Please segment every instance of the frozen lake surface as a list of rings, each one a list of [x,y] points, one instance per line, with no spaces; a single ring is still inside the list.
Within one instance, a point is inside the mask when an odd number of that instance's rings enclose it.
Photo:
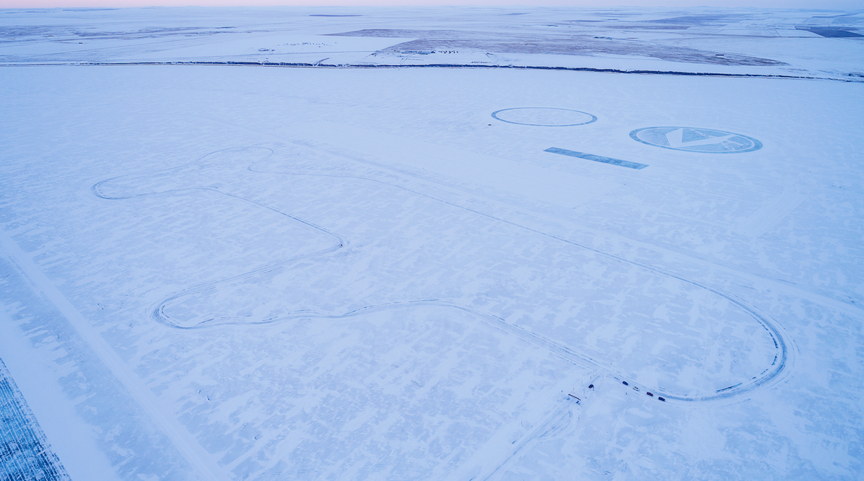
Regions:
[[[0,11],[0,360],[0,384],[12,386],[0,406],[24,431],[0,430],[4,447],[24,434],[63,479],[181,480],[346,479],[858,479],[864,471],[864,358],[864,182],[864,14],[857,12],[673,9],[189,9]],[[5,476],[26,478],[34,457],[20,450],[0,461]]]

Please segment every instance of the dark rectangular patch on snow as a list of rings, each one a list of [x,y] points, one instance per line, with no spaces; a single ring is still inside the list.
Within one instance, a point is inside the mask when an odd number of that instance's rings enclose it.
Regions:
[[[57,457],[51,450],[42,431],[4,364],[0,359],[0,479],[7,480],[69,481],[68,475]]]
[[[552,147],[544,150],[547,152],[570,156],[603,163],[634,169],[643,169],[649,165],[629,161],[611,158],[569,150]]]
[[[824,37],[831,38],[860,37],[864,36],[860,34],[851,31],[847,28],[837,27],[805,27],[797,26],[796,30],[804,30]]]

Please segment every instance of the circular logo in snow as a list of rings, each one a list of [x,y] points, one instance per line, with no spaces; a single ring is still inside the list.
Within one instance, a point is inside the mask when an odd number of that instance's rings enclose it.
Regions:
[[[744,135],[712,129],[681,127],[649,127],[632,131],[629,136],[635,140],[653,146],[675,150],[704,153],[740,153],[754,151],[762,148],[762,143],[755,139]]]
[[[598,118],[591,114],[575,110],[555,108],[526,107],[528,108],[513,108],[503,109],[492,113],[492,117],[498,120],[509,123],[521,125],[552,127],[561,127],[585,125],[596,121]]]

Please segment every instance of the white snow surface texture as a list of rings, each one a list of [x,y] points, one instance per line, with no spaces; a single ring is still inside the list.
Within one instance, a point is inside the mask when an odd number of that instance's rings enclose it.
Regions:
[[[333,8],[0,10],[0,356],[65,470],[73,480],[397,480],[862,479],[864,470],[864,13],[790,10],[657,9]]]

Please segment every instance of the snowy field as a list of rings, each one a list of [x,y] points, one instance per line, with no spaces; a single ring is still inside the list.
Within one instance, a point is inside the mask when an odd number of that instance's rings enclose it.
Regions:
[[[493,480],[756,479],[860,479],[864,472],[864,29],[863,12],[633,9],[189,9],[0,11],[0,355],[1,475],[17,479],[133,480],[456,479]]]

